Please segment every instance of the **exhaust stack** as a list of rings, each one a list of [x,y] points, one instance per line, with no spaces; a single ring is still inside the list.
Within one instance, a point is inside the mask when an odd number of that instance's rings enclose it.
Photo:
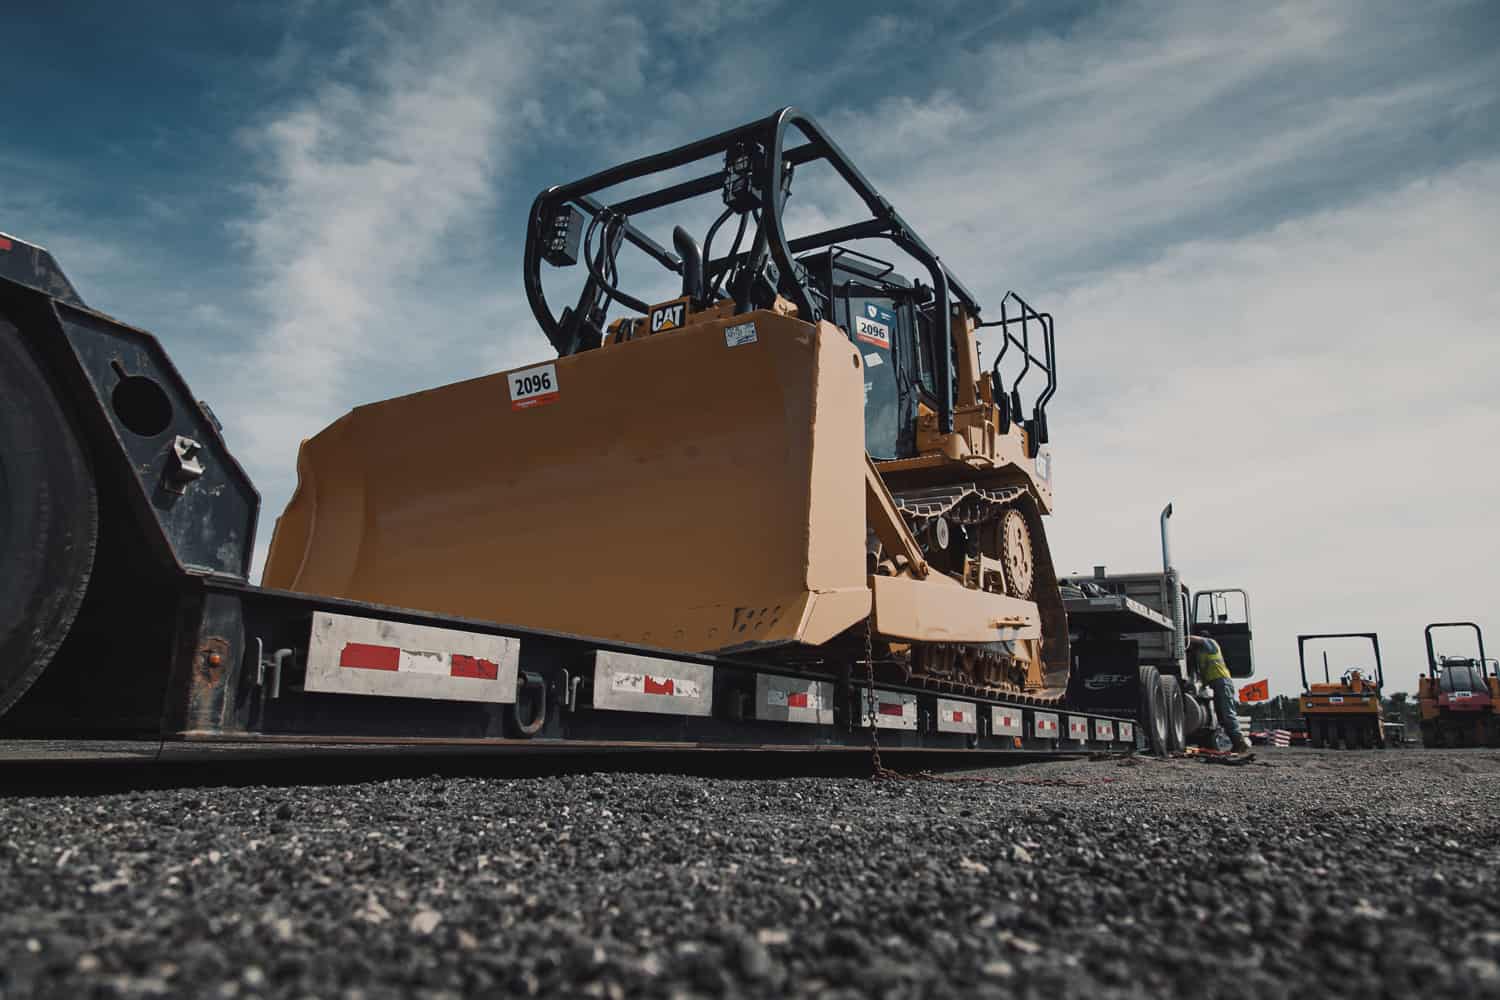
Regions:
[[[1168,523],[1173,511],[1173,506],[1170,501],[1161,512],[1160,521],[1163,572],[1166,583],[1167,599],[1170,603],[1173,629],[1174,656],[1180,665],[1186,666],[1186,624],[1182,599],[1180,593],[1181,587],[1178,575],[1171,562]]]

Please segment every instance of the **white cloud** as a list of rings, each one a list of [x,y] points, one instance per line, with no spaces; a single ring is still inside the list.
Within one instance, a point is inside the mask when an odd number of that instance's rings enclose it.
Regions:
[[[1062,569],[1085,572],[1098,561],[1120,570],[1157,566],[1156,514],[1167,499],[1176,502],[1174,555],[1191,585],[1245,585],[1257,615],[1258,659],[1282,692],[1296,689],[1295,633],[1318,631],[1380,631],[1393,689],[1412,689],[1422,662],[1421,626],[1436,619],[1476,618],[1495,627],[1500,540],[1492,521],[1500,467],[1487,458],[1500,431],[1494,372],[1500,363],[1494,316],[1500,315],[1500,274],[1493,257],[1494,234],[1500,231],[1500,160],[1465,166],[1402,189],[1240,239],[1189,243],[1147,266],[1109,274],[1052,302],[1058,315],[1064,383],[1052,411],[1060,510],[1049,534]]]
[[[240,355],[226,360],[222,409],[241,455],[263,491],[265,512],[256,568],[264,559],[270,524],[291,490],[297,443],[355,404],[476,374],[476,366],[519,361],[506,329],[526,321],[519,294],[495,289],[517,283],[495,275],[498,248],[488,213],[507,190],[508,168],[532,144],[542,117],[534,97],[563,65],[598,66],[600,54],[565,33],[561,19],[493,16],[482,6],[430,9],[401,5],[365,19],[355,37],[331,62],[338,75],[318,82],[304,100],[241,132],[242,145],[259,164],[250,213],[234,226],[249,255],[253,280],[251,293],[265,320]],[[640,33],[631,18],[616,14],[607,24],[616,43]],[[626,91],[640,84],[623,55],[611,80]],[[533,356],[546,352],[540,336],[527,339]]]
[[[1063,286],[1123,257],[1147,258],[1186,229],[1211,230],[1231,218],[1250,231],[1261,227],[1245,217],[1287,211],[1276,196],[1288,191],[1316,204],[1351,197],[1349,185],[1395,175],[1423,149],[1426,130],[1478,101],[1493,106],[1500,59],[1491,54],[1461,60],[1421,54],[1446,27],[1432,17],[1388,32],[1364,3],[1330,2],[1318,4],[1131,4],[1109,9],[1063,33],[1002,37],[945,61],[925,94],[889,97],[870,108],[850,108],[828,116],[828,125],[914,223],[962,274],[981,275],[1003,267],[1006,279],[1031,288]],[[993,298],[1006,288],[992,278]]]
[[[322,86],[309,101],[244,134],[246,148],[267,158],[250,217],[239,226],[257,277],[255,296],[268,322],[240,364],[256,374],[257,392],[234,398],[236,423],[248,436],[246,456],[256,467],[287,462],[301,431],[322,425],[361,395],[347,380],[352,367],[398,358],[420,366],[444,339],[453,312],[430,300],[418,311],[412,301],[451,252],[450,240],[479,239],[474,219],[495,197],[498,146],[508,125],[504,99],[524,77],[531,58],[522,33],[465,35],[457,23],[444,25],[419,43],[395,42],[381,48],[372,86],[366,90],[333,81]],[[426,323],[412,326],[413,312],[426,312]],[[274,404],[263,387],[274,386]]]

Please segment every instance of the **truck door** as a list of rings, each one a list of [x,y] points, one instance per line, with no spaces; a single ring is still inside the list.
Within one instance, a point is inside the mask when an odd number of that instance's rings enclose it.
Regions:
[[[1220,646],[1231,675],[1237,678],[1248,678],[1254,675],[1251,625],[1247,594],[1242,588],[1199,591],[1194,596],[1192,604],[1191,631],[1214,639]]]

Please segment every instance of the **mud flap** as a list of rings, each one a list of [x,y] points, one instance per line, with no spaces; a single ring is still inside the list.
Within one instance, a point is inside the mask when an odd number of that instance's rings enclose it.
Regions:
[[[1067,702],[1085,711],[1135,718],[1141,702],[1138,645],[1135,640],[1103,640],[1092,639],[1078,641],[1072,647],[1074,667],[1068,686]]]

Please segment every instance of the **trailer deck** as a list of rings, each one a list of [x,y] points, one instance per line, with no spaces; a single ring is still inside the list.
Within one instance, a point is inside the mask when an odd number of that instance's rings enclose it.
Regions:
[[[0,760],[16,761],[86,756],[122,759],[323,753],[678,750],[867,751],[872,718],[882,750],[1050,754],[1132,752],[1140,739],[1133,719],[1027,698],[986,698],[927,687],[877,682],[874,692],[857,677],[789,671],[786,666],[734,657],[671,653],[647,647],[260,588],[242,582],[187,573],[180,580],[178,657],[169,669],[146,672],[165,676],[161,726],[119,740],[72,733],[62,720],[38,732],[26,727],[25,701],[7,722],[12,738],[0,748]]]

